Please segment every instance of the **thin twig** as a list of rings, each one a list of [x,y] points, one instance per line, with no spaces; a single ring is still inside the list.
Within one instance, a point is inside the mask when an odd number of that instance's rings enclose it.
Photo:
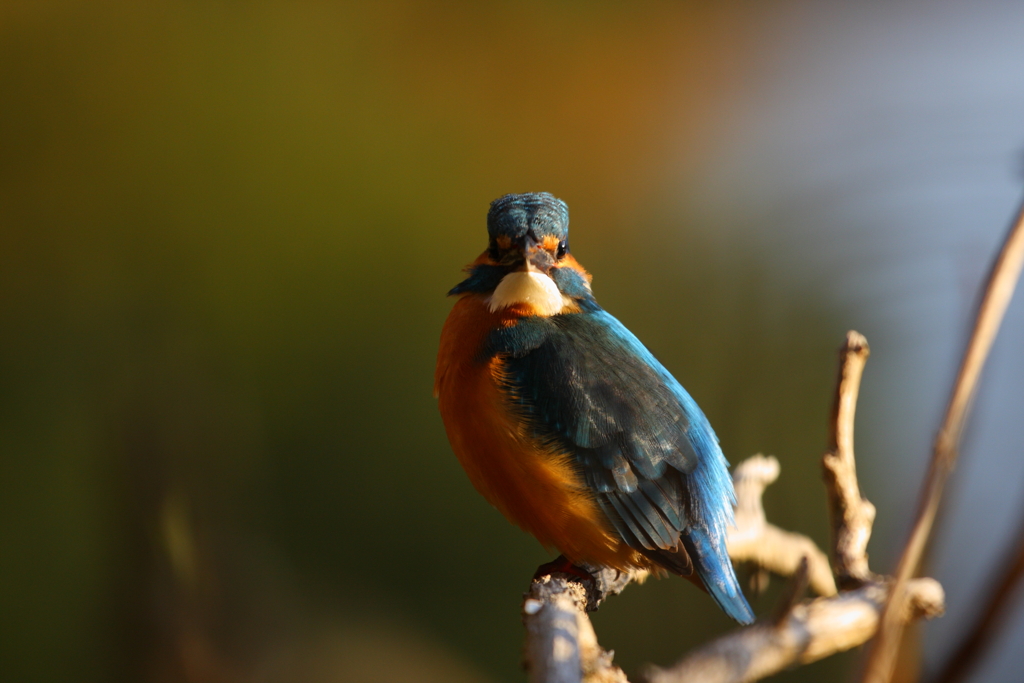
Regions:
[[[783,624],[800,602],[804,599],[809,582],[808,575],[808,559],[803,557],[796,571],[790,578],[779,601],[768,620],[777,626]]]
[[[997,566],[1005,567],[999,575],[984,584],[995,586],[961,644],[947,662],[946,666],[935,679],[934,683],[957,683],[965,678],[993,642],[993,635],[1009,612],[1014,594],[1024,577],[1024,517],[1022,517],[1013,545],[1004,562],[1000,562]]]
[[[849,331],[840,354],[839,373],[830,423],[831,439],[830,448],[823,458],[822,463],[829,500],[830,517],[832,525],[832,545],[833,565],[837,582],[843,588],[854,588],[874,578],[869,569],[866,550],[875,517],[875,507],[862,497],[857,478],[854,451],[854,420],[862,373],[870,352],[866,338],[855,331]]]
[[[885,608],[877,636],[873,639],[862,683],[888,683],[893,673],[902,634],[901,614],[905,586],[917,569],[932,528],[945,483],[956,461],[958,447],[968,413],[985,361],[994,341],[1024,264],[1024,205],[1013,225],[994,265],[979,309],[973,333],[967,347],[951,396],[944,420],[935,441],[932,458],[926,478],[916,521],[897,568],[896,581]]]

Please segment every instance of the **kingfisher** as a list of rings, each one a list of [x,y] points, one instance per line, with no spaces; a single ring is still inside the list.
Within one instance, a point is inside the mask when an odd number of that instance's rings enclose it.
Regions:
[[[755,618],[739,586],[726,549],[726,529],[732,525],[735,496],[726,461],[710,423],[689,393],[625,326],[597,304],[591,288],[592,277],[569,252],[567,204],[547,192],[505,195],[492,202],[487,216],[488,247],[466,270],[468,276],[448,293],[457,298],[443,327],[435,375],[435,394],[451,446],[474,487],[511,522],[535,536],[546,548],[558,550],[571,565],[639,569],[684,576],[705,589],[726,614],[743,624]]]

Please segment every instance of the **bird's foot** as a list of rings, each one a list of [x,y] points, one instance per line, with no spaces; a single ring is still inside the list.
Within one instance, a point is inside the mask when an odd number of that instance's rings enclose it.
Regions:
[[[592,586],[595,581],[595,577],[586,569],[574,564],[561,554],[560,556],[551,562],[540,565],[534,575],[534,580],[556,573],[566,574],[577,578],[584,583],[589,582]]]

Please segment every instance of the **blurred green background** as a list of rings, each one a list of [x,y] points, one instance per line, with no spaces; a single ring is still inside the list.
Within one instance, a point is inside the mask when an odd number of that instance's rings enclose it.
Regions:
[[[521,681],[519,602],[534,568],[551,557],[474,493],[449,450],[431,392],[436,341],[451,302],[443,296],[485,245],[484,220],[489,201],[507,192],[548,190],[570,203],[575,256],[594,273],[597,298],[644,340],[701,403],[733,464],[756,451],[778,455],[783,476],[765,497],[772,521],[827,542],[824,494],[818,478],[837,349],[847,328],[861,325],[855,280],[840,292],[787,274],[794,260],[827,265],[832,238],[801,240],[786,232],[794,206],[809,206],[824,232],[856,194],[763,197],[769,170],[745,159],[773,130],[736,122],[762,120],[757,98],[803,60],[785,50],[792,35],[813,43],[815,24],[835,17],[803,14],[804,4],[509,2],[57,1],[0,4],[0,667],[9,681]],[[599,637],[629,672],[648,661],[664,664],[732,624],[686,582],[665,579],[629,589],[595,615]],[[786,681],[841,680],[855,660],[845,655],[778,677]],[[1011,205],[1003,203],[968,272],[972,289]],[[908,396],[894,396],[862,433],[876,445]],[[888,396],[869,374],[866,396]],[[778,583],[754,608],[769,610]],[[886,533],[899,541],[905,514]],[[952,375],[952,352],[935,386]],[[860,270],[877,256],[853,253]],[[864,471],[884,476],[885,465],[867,463]],[[895,551],[884,545],[877,556],[890,563]]]

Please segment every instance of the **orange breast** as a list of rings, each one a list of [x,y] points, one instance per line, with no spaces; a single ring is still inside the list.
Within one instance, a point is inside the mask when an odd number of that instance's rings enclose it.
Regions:
[[[435,382],[440,410],[452,448],[476,489],[512,522],[535,536],[544,546],[556,548],[572,561],[594,563],[623,569],[648,564],[641,556],[620,541],[572,465],[572,455],[539,443],[530,436],[524,419],[518,415],[501,386],[503,367],[501,358],[481,359],[479,354],[491,330],[514,323],[519,313],[513,308],[491,314],[481,296],[466,295],[456,303],[447,320],[442,333]]]

